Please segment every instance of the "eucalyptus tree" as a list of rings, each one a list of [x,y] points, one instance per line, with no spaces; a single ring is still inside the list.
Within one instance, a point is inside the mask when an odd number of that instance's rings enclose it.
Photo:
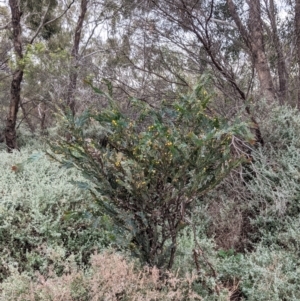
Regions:
[[[270,69],[268,63],[265,47],[263,24],[262,16],[261,11],[261,0],[248,1],[249,9],[249,15],[247,20],[248,26],[246,27],[243,23],[240,17],[236,6],[232,0],[227,0],[228,8],[233,19],[236,25],[240,35],[249,53],[258,76],[262,92],[269,103],[270,103],[276,99],[276,94],[275,89],[272,78]]]
[[[17,116],[21,100],[21,86],[26,65],[27,52],[31,45],[35,42],[37,38],[48,39],[56,32],[59,30],[59,20],[67,12],[74,2],[73,0],[66,3],[63,11],[58,14],[55,14],[55,9],[59,3],[55,0],[36,1],[30,0],[20,2],[16,0],[9,0],[9,6],[11,14],[11,20],[12,38],[14,50],[14,69],[11,83],[9,111],[6,122],[5,135],[7,148],[9,152],[17,148],[16,129]]]
[[[8,105],[7,101],[9,92],[7,88],[9,83],[10,76],[9,63],[9,58],[8,53],[11,51],[12,45],[10,41],[10,37],[9,33],[7,29],[10,25],[10,16],[9,11],[7,7],[1,4],[0,9],[0,105],[0,137],[3,137],[2,131],[5,121],[6,109]]]
[[[79,14],[74,34],[73,46],[71,51],[72,63],[69,79],[69,85],[67,95],[67,104],[70,108],[72,112],[73,115],[75,115],[75,107],[74,90],[76,89],[78,73],[76,69],[78,68],[79,51],[79,47],[84,19],[87,12],[87,6],[89,1],[87,0],[81,0],[80,9],[80,14]]]
[[[176,94],[180,89],[188,86],[190,81],[195,81],[200,74],[207,71],[213,74],[214,84],[219,90],[225,99],[229,100],[225,109],[232,116],[243,108],[252,121],[257,141],[263,143],[255,113],[251,111],[250,102],[256,99],[265,99],[269,104],[280,103],[293,103],[294,90],[298,88],[295,84],[295,60],[297,56],[292,46],[288,49],[295,34],[287,25],[289,17],[293,19],[297,29],[297,17],[294,16],[293,5],[287,3],[282,9],[286,12],[292,8],[292,15],[286,18],[279,10],[279,3],[272,0],[239,1],[229,0],[208,0],[204,1],[192,0],[166,0],[160,1],[153,0],[133,3],[130,15],[119,20],[120,27],[111,34],[107,40],[112,55],[106,57],[107,66],[101,67],[101,72],[109,76],[116,86],[129,94],[135,94],[149,102],[159,94],[168,97],[172,91]]]

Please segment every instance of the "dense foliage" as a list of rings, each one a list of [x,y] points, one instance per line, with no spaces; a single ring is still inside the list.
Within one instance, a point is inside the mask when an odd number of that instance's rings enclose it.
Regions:
[[[239,301],[300,300],[299,279],[300,185],[300,87],[300,0],[283,1],[193,0],[98,0],[8,0],[0,3],[0,300],[38,301],[141,300],[176,300]]]
[[[30,149],[10,155],[2,151],[0,163],[1,169],[0,181],[1,185],[0,194],[0,254],[1,260],[0,277],[1,281],[10,274],[14,269],[20,272],[25,271],[32,275],[37,271],[47,273],[51,264],[57,273],[62,272],[62,267],[65,261],[74,255],[78,264],[87,263],[93,250],[100,249],[107,246],[115,240],[114,233],[110,230],[110,221],[104,217],[91,218],[92,213],[97,211],[89,195],[70,183],[71,180],[78,180],[82,179],[78,172],[63,169],[56,163],[48,159],[42,151],[38,152]]]
[[[299,139],[299,119],[298,112],[289,108],[275,108],[269,109],[269,118],[263,120],[265,145],[252,153],[252,162],[247,163],[247,168],[239,167],[217,187],[196,201],[191,214],[187,216],[190,223],[177,233],[177,250],[173,267],[181,280],[175,279],[178,294],[198,294],[204,300],[299,300],[299,247],[298,182],[297,175]],[[55,300],[62,297],[55,288],[59,287],[71,300],[89,299],[90,293],[100,294],[111,292],[112,285],[118,295],[128,284],[127,294],[155,295],[163,300],[172,292],[169,287],[163,292],[158,289],[160,282],[143,282],[133,291],[128,290],[136,276],[135,272],[122,284],[113,282],[115,275],[128,274],[128,268],[121,259],[116,261],[114,253],[90,259],[95,247],[100,251],[108,246],[125,251],[128,244],[136,251],[130,242],[134,235],[118,237],[117,227],[107,217],[103,216],[103,209],[86,190],[79,190],[78,183],[84,188],[93,184],[74,169],[62,168],[57,162],[50,160],[41,152],[32,151],[32,146],[24,146],[21,153],[6,154],[5,150],[1,152],[1,168],[7,172],[1,174],[1,275],[2,281],[0,299],[5,300],[11,296],[17,300],[45,300],[50,296]],[[103,138],[106,130],[94,124],[82,133],[91,139]],[[104,149],[112,154],[109,162],[117,169],[114,150],[107,145]],[[112,260],[112,265],[105,281],[97,271],[107,268]],[[110,133],[119,131],[110,123]],[[120,165],[129,160],[123,157]],[[63,142],[63,148],[71,143]],[[85,154],[77,152],[81,159]],[[98,198],[100,193],[92,189]],[[135,264],[134,270],[142,267]],[[193,277],[184,275],[193,272]],[[138,132],[147,130],[148,125]],[[96,291],[89,289],[92,284]],[[90,150],[92,141],[88,140]]]
[[[101,209],[123,228],[132,234],[132,247],[137,249],[143,259],[150,264],[171,268],[175,257],[178,233],[189,221],[190,212],[194,207],[195,201],[212,189],[223,179],[238,162],[232,158],[230,146],[235,135],[247,132],[245,124],[228,125],[225,121],[208,115],[206,106],[210,97],[201,83],[189,95],[184,96],[170,105],[165,104],[157,110],[145,105],[136,100],[133,116],[125,116],[112,100],[109,107],[97,115],[87,112],[74,120],[71,115],[66,126],[70,139],[53,146],[53,150],[65,156],[65,164],[78,167],[89,180],[94,182],[93,188],[97,191],[96,200]],[[88,137],[83,130],[92,122],[97,123],[102,130],[102,136]]]

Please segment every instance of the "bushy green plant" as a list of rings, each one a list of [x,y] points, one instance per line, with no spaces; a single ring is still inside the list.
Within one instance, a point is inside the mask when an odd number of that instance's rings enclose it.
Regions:
[[[178,238],[178,255],[175,261],[174,268],[180,276],[193,271],[197,276],[193,282],[192,288],[203,300],[214,301],[237,300],[241,293],[240,284],[240,276],[236,270],[240,271],[239,262],[241,261],[242,255],[236,252],[232,249],[229,250],[219,249],[218,248],[213,237],[207,237],[207,228],[209,225],[209,217],[208,212],[204,206],[198,206],[195,211],[197,212],[192,216],[193,224],[193,228],[185,228],[180,234]]]
[[[55,153],[63,154],[66,159],[61,161],[66,165],[78,167],[86,177],[94,183],[95,196],[100,208],[114,220],[114,222],[130,232],[132,236],[132,246],[146,262],[152,265],[171,267],[174,261],[178,233],[188,222],[188,216],[194,205],[195,201],[212,189],[223,179],[238,162],[232,158],[230,147],[234,135],[246,133],[246,124],[236,124],[229,125],[223,120],[208,114],[207,104],[211,97],[205,89],[204,84],[199,84],[190,94],[181,97],[171,105],[163,104],[161,108],[157,109],[136,100],[130,116],[126,115],[109,96],[110,106],[99,114],[88,112],[73,120],[72,116],[65,116],[70,139],[52,144],[52,148]],[[97,138],[85,135],[85,130],[91,122],[100,124],[102,131]],[[103,92],[94,88],[99,94]]]
[[[65,260],[74,253],[78,263],[87,263],[90,255],[96,248],[101,248],[115,242],[111,224],[108,218],[101,216],[90,195],[72,184],[71,181],[78,181],[83,179],[76,170],[68,170],[61,168],[57,162],[52,161],[42,152],[33,152],[24,148],[19,152],[9,154],[5,151],[0,152],[0,167],[1,171],[0,178],[0,279],[7,277],[12,269],[16,268],[20,271],[26,271],[34,274],[35,269],[43,272],[48,270],[50,265],[53,265],[56,271],[60,271]],[[93,217],[94,213],[97,217]]]
[[[300,134],[300,118],[298,109],[293,108],[289,106],[270,106],[262,103],[262,108],[258,110],[266,111],[267,109],[267,113],[263,114],[258,118],[261,119],[261,128],[266,147],[271,146],[276,149],[283,150],[287,147],[293,145],[296,147],[300,147],[300,142],[298,138]]]

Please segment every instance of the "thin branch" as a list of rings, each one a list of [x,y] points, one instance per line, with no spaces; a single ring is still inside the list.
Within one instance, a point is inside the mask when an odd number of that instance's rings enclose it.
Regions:
[[[42,28],[43,27],[56,21],[65,15],[67,11],[68,11],[75,1],[76,0],[72,0],[72,1],[63,12],[62,14],[55,18],[45,23],[44,22],[47,14],[49,10],[50,5],[50,1],[49,4],[41,22],[36,32],[30,41],[30,44],[32,44]]]
[[[238,29],[238,26],[236,24],[232,23],[222,20],[214,18],[211,17],[210,20],[211,22],[222,25],[235,28],[236,29]]]
[[[98,50],[91,53],[87,54],[86,55],[81,57],[80,60],[87,58],[97,53],[102,52],[108,52],[106,50],[100,49],[102,50]]]
[[[44,25],[45,23],[44,24],[47,15],[49,11],[51,2],[49,0],[49,3],[46,10],[38,27],[29,44],[32,44],[37,36]]]
[[[88,38],[81,52],[81,53],[80,57],[83,58],[82,56],[86,49],[90,41],[93,36],[95,31],[99,24],[97,22],[96,24],[92,30],[91,33]],[[86,55],[88,56],[91,54]]]
[[[237,9],[233,1],[231,0],[227,0],[227,6],[232,17],[236,25],[240,32],[243,39],[247,46],[251,49],[252,47],[248,30],[247,29],[243,24],[238,14]]]
[[[0,30],[3,30],[8,28],[11,23],[11,21],[9,21],[6,25],[0,26]]]

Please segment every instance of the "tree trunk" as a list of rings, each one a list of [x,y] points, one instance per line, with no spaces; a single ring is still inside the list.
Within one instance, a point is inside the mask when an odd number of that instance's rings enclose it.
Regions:
[[[35,132],[35,127],[30,120],[29,116],[29,112],[26,112],[26,110],[23,104],[21,98],[20,100],[20,107],[22,111],[23,115],[23,120],[25,120],[32,134],[33,133]]]
[[[276,10],[274,0],[270,0],[268,14],[269,12],[269,19],[270,19],[274,45],[277,56],[277,69],[279,81],[279,89],[278,94],[280,106],[284,104],[287,98],[287,76],[286,67],[282,44],[278,35],[278,32],[276,18]]]
[[[296,0],[295,3],[295,28],[296,40],[297,54],[298,72],[298,85],[299,88],[300,83],[300,0]],[[300,87],[299,89],[298,87],[297,103],[298,108],[300,111]]]
[[[276,99],[275,89],[273,83],[269,66],[268,67],[267,58],[265,52],[263,34],[263,26],[261,16],[261,11],[260,0],[250,0],[249,3],[249,27],[251,39],[251,50],[255,68],[258,74],[259,79],[262,91],[268,103],[270,103]]]
[[[83,23],[87,10],[87,6],[88,0],[81,0],[81,11],[79,16],[78,19],[75,31],[74,42],[71,54],[72,61],[71,62],[71,69],[69,79],[69,85],[67,95],[67,103],[72,113],[74,117],[75,115],[75,107],[76,101],[75,103],[74,93],[76,89],[78,74],[77,70],[78,66],[78,59],[79,47],[81,36],[82,31]]]
[[[17,0],[9,0],[12,18],[13,36],[14,51],[15,51],[17,63],[17,68],[13,74],[13,78],[11,84],[10,98],[10,102],[9,111],[6,123],[5,136],[8,152],[12,152],[13,149],[17,149],[16,132],[16,125],[18,109],[19,109],[20,99],[21,85],[23,77],[23,71],[18,64],[18,60],[21,60],[23,58],[21,36],[21,26],[20,22],[21,14]]]
[[[228,9],[238,28],[242,38],[249,49],[250,53],[252,57],[254,66],[258,76],[262,93],[266,99],[268,103],[272,103],[276,99],[276,95],[275,90],[272,79],[270,69],[268,65],[267,58],[265,53],[263,33],[263,26],[261,16],[261,9],[260,0],[252,0],[248,1],[249,9],[248,30],[244,27],[241,20],[239,16],[236,8],[232,0],[227,0]]]

